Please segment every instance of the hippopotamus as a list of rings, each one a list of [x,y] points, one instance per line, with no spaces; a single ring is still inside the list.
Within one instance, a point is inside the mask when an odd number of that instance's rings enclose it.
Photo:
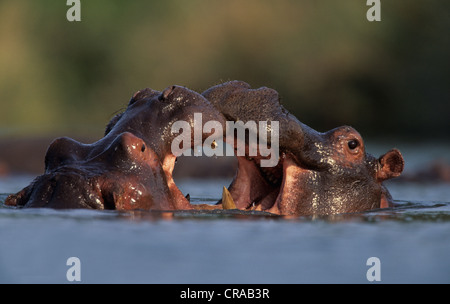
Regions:
[[[82,208],[128,210],[133,209],[158,210],[173,210],[194,208],[173,182],[172,173],[176,158],[171,152],[171,143],[175,135],[171,131],[171,123],[181,120],[193,124],[193,113],[203,113],[204,121],[213,120],[223,123],[225,118],[203,96],[186,88],[178,86],[171,86],[161,92],[149,88],[136,92],[129,102],[125,111],[115,116],[106,127],[105,136],[96,142],[89,144],[84,144],[67,137],[55,139],[48,148],[45,158],[45,173],[39,176],[28,186],[16,194],[11,195],[5,200],[5,205],[28,207],[45,207],[61,209],[72,208]],[[202,140],[212,135],[206,132],[202,134]],[[195,144],[192,138],[191,147]]]
[[[55,139],[49,147],[45,157],[45,172],[20,192],[9,196],[6,201],[7,205],[27,207],[80,208],[129,210],[133,209],[156,210],[233,209],[265,211],[281,215],[323,215],[363,211],[391,206],[393,200],[382,181],[401,175],[404,165],[403,157],[398,150],[392,149],[378,159],[367,153],[361,136],[353,127],[345,126],[321,133],[302,123],[282,106],[277,91],[265,87],[253,89],[246,82],[232,81],[212,87],[201,94],[179,86],[171,86],[161,92],[150,89],[141,90],[134,94],[124,112],[117,115],[107,125],[104,138],[90,144],[84,144],[66,137]],[[276,162],[273,166],[263,166],[263,161],[268,158],[267,154],[249,155],[251,142],[246,142],[246,155],[237,155],[238,169],[230,186],[223,191],[222,198],[217,205],[193,205],[179,190],[172,177],[176,157],[171,148],[176,135],[172,131],[173,124],[178,121],[186,121],[195,129],[195,113],[202,113],[202,142],[214,136],[227,142],[236,149],[235,138],[230,139],[227,133],[205,132],[203,125],[212,120],[224,126],[227,121],[264,121],[279,122],[279,133],[274,143],[268,134],[258,133],[257,137],[266,140],[271,150],[278,150]],[[185,150],[200,144],[192,134],[191,141]],[[274,130],[271,123],[266,132],[273,135]]]
[[[228,120],[253,121],[263,121],[270,120],[279,122],[279,161],[275,167],[261,167],[261,162],[264,157],[260,155],[249,157],[248,155],[238,156],[238,168],[235,177],[228,188],[230,195],[222,196],[228,198],[226,204],[235,205],[237,209],[252,210],[261,210],[283,215],[325,215],[356,212],[392,206],[392,197],[382,183],[386,180],[400,175],[404,167],[404,160],[399,150],[392,149],[377,159],[367,152],[361,135],[351,126],[342,126],[323,133],[317,131],[302,123],[281,105],[279,95],[275,90],[265,87],[251,89],[250,85],[241,81],[232,81],[210,88],[202,93]],[[223,198],[218,204],[225,203]],[[228,141],[231,146],[233,141]]]

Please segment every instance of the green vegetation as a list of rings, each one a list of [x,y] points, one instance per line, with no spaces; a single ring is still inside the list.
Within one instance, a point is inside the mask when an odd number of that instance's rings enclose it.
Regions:
[[[208,1],[204,0],[136,1],[110,0],[81,0],[81,22],[68,22],[66,1],[42,0],[1,0],[0,5],[0,135],[23,134],[49,134],[59,135],[86,134],[100,137],[104,127],[115,111],[123,108],[135,91],[147,87],[161,90],[172,84],[184,85],[199,92],[222,81],[237,79],[247,81],[255,87],[266,86],[274,88],[280,92],[283,104],[303,122],[321,131],[345,124],[352,125],[365,136],[447,136],[450,129],[449,110],[450,1],[440,0],[382,0],[381,22],[367,22],[365,1],[269,0],[246,0]]]

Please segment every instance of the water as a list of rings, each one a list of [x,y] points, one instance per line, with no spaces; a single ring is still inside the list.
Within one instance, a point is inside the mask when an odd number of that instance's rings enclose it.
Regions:
[[[43,209],[19,210],[0,205],[0,283],[66,283],[67,258],[75,256],[81,260],[81,282],[89,283],[368,283],[366,275],[370,267],[365,264],[370,257],[378,257],[381,263],[380,270],[381,283],[450,283],[450,184],[431,183],[390,182],[388,187],[400,206],[395,208],[373,211],[350,215],[338,215],[318,218],[304,217],[289,219],[261,214],[243,215],[239,212],[126,212],[83,210],[67,210],[63,211]],[[229,180],[181,180],[177,182],[184,193],[190,193],[192,203],[214,203],[220,198],[222,186],[228,185]],[[14,176],[0,179],[0,193],[16,192],[29,183],[31,176]],[[4,201],[6,195],[0,195],[0,202]]]

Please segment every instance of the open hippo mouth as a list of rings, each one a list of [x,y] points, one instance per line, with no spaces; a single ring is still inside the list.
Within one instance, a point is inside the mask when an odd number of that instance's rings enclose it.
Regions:
[[[366,153],[362,138],[356,130],[346,126],[320,133],[305,125],[280,105],[278,93],[268,88],[251,89],[245,82],[233,81],[209,88],[201,95],[183,87],[173,86],[161,92],[146,88],[134,94],[124,112],[115,116],[108,125],[104,137],[93,144],[83,144],[69,138],[58,138],[50,145],[45,158],[45,172],[20,192],[9,196],[6,201],[7,205],[30,207],[112,209],[120,210],[141,209],[162,210],[232,208],[247,210],[261,210],[283,215],[316,215],[355,212],[389,206],[390,194],[382,184],[384,180],[401,175],[404,164],[400,151],[393,149],[378,159]],[[178,153],[222,139],[234,147],[238,161],[238,167],[235,177],[228,189],[224,188],[222,199],[218,205],[191,205],[174,182],[172,175]],[[241,137],[225,131],[228,122],[241,122],[244,126],[250,122],[258,123],[261,128],[249,128]],[[176,141],[180,136],[173,131],[173,125],[181,123],[182,128],[193,130],[180,142]],[[195,115],[201,115],[200,127]],[[202,131],[199,136],[195,131],[198,126]]]
[[[303,124],[280,105],[278,93],[270,88],[251,89],[246,82],[232,81],[210,88],[202,94],[230,121],[276,121],[280,132],[274,136],[272,127],[267,129],[268,135],[264,137],[271,148],[271,156],[277,155],[277,161],[271,166],[261,165],[268,157],[260,154],[252,155],[248,153],[251,149],[258,150],[249,141],[245,142],[246,146],[244,155],[238,156],[238,168],[234,179],[228,189],[230,195],[224,195],[220,202],[229,208],[234,206],[239,209],[254,210],[261,210],[284,215],[321,215],[354,212],[389,206],[391,199],[389,192],[381,183],[385,180],[400,175],[403,169],[404,162],[399,150],[393,149],[378,159],[366,153],[364,143],[359,133],[351,127],[343,126],[324,133],[318,132]],[[236,147],[236,140],[225,137],[225,141]],[[257,136],[262,136],[261,129]]]
[[[347,147],[342,147],[352,153],[359,153],[363,156],[361,160],[348,167],[342,166],[342,158],[328,162],[333,155],[326,152],[322,155],[328,155],[313,162],[301,158],[289,151],[282,152],[277,165],[271,168],[261,166],[262,157],[238,156],[238,168],[234,179],[228,189],[229,196],[224,196],[220,202],[230,208],[263,211],[284,215],[327,215],[341,213],[359,212],[367,210],[392,206],[391,197],[387,189],[380,183],[386,179],[398,176],[403,169],[403,160],[399,151],[395,149],[390,151],[378,159],[363,152],[363,146],[359,147],[358,151],[352,152],[354,145],[362,145],[362,141],[352,139],[357,133],[353,128],[344,126],[319,135],[347,142]],[[342,138],[335,137],[337,133],[348,133]],[[328,151],[321,146],[314,152]]]

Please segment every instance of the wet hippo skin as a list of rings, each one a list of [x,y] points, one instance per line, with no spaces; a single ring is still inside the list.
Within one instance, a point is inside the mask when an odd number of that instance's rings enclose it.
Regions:
[[[326,215],[339,213],[358,212],[371,209],[391,206],[392,198],[382,182],[386,180],[400,175],[404,166],[404,161],[400,151],[393,149],[377,159],[366,152],[362,137],[356,130],[348,126],[339,127],[324,133],[320,133],[302,123],[280,105],[278,92],[266,87],[251,89],[247,83],[239,81],[231,81],[211,88],[202,93],[228,120],[240,120],[244,122],[251,120],[266,120],[279,121],[279,148],[280,158],[276,167],[266,168],[260,166],[261,156],[238,156],[238,168],[234,179],[228,189],[238,209],[261,210],[284,215]]]
[[[146,89],[137,92],[131,99],[126,110],[112,119],[106,128],[105,136],[93,144],[83,144],[69,138],[58,138],[49,146],[45,159],[45,172],[20,192],[9,196],[5,203],[11,206],[63,208],[86,208],[128,210],[132,209],[159,210],[234,208],[245,210],[259,210],[284,215],[323,215],[363,211],[376,208],[390,207],[393,198],[381,182],[400,175],[404,166],[403,156],[396,148],[377,158],[367,153],[361,135],[354,129],[348,126],[339,127],[324,133],[319,132],[302,123],[280,105],[278,93],[274,90],[266,87],[252,89],[246,82],[232,81],[211,88],[200,94],[179,86],[171,86],[162,92]],[[213,120],[225,126],[225,121],[279,121],[279,157],[274,166],[268,167],[261,166],[262,161],[268,158],[262,154],[238,156],[238,167],[234,180],[222,196],[227,202],[213,206],[207,205],[191,205],[178,188],[172,178],[176,157],[172,154],[171,145],[176,135],[171,132],[171,125],[177,121],[187,121],[193,129],[193,113],[202,113],[203,124]],[[217,136],[236,147],[236,142],[228,138],[226,133]],[[266,134],[267,143],[272,149],[271,136]],[[202,132],[202,141],[213,134]],[[193,137],[189,148],[195,146]],[[268,133],[274,132],[268,127]]]
[[[146,89],[137,92],[131,99],[125,112],[114,117],[108,125],[104,137],[93,144],[83,144],[69,138],[60,138],[53,141],[45,155],[45,173],[37,178],[27,187],[18,193],[9,196],[6,200],[5,205],[31,207],[113,209],[122,210],[137,209],[147,209],[172,210],[193,208],[175,184],[172,177],[172,173],[176,158],[171,152],[171,143],[175,135],[171,131],[172,122],[182,120],[193,124],[193,113],[202,113],[204,121],[213,120],[223,123],[223,116],[201,95],[185,88],[173,85],[162,92]],[[203,140],[211,134],[203,133]]]

